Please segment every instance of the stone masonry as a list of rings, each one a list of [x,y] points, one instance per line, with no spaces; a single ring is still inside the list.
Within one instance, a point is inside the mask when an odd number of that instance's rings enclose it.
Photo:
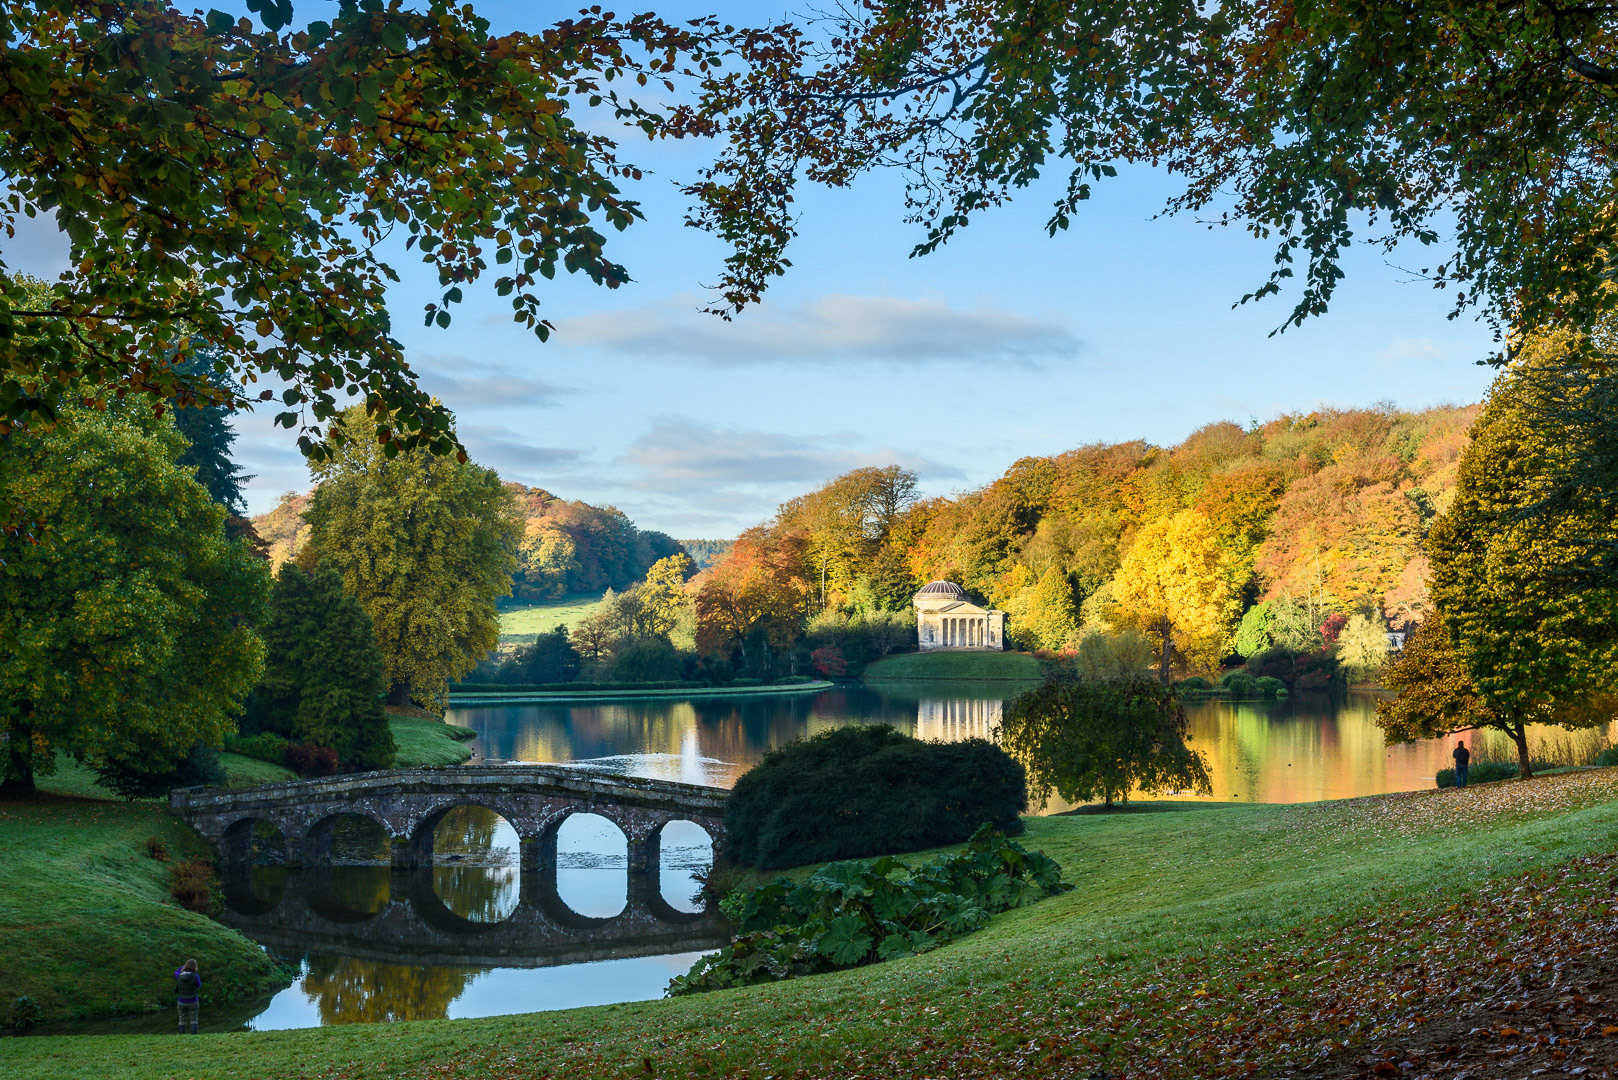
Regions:
[[[378,823],[391,839],[393,867],[402,870],[431,866],[434,828],[449,810],[472,804],[498,813],[517,831],[521,844],[521,865],[528,870],[554,870],[557,828],[572,813],[591,812],[612,821],[626,835],[631,874],[658,866],[661,829],[670,821],[685,820],[703,827],[719,849],[727,791],[719,788],[603,773],[583,768],[552,765],[502,765],[498,766],[401,769],[275,784],[240,790],[182,789],[171,794],[171,807],[230,860],[248,850],[255,821],[263,820],[277,827],[285,838],[288,864],[311,867],[327,860],[332,824],[342,815],[356,815]]]

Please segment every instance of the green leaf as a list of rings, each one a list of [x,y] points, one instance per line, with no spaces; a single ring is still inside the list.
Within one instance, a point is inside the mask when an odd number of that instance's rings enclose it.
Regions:
[[[860,962],[871,950],[873,938],[866,930],[864,922],[856,916],[846,915],[832,920],[814,942],[814,950],[842,967],[852,966]]]

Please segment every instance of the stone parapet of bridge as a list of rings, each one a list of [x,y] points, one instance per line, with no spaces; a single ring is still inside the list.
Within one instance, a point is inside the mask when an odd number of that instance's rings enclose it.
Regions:
[[[662,829],[671,821],[690,821],[702,827],[713,841],[717,861],[727,790],[648,778],[623,776],[575,766],[515,765],[401,769],[279,783],[244,789],[181,788],[171,795],[171,807],[229,860],[242,857],[251,846],[253,825],[261,820],[275,826],[286,840],[286,861],[293,866],[319,865],[329,857],[332,824],[345,815],[376,822],[390,837],[394,868],[408,869],[432,865],[434,829],[445,814],[458,807],[479,806],[500,815],[518,832],[523,867],[542,870],[555,867],[556,829],[573,813],[592,813],[612,821],[626,836],[631,873],[657,867]]]

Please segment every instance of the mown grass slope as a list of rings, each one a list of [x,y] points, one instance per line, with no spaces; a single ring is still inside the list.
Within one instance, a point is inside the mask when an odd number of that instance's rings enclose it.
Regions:
[[[1574,940],[1579,926],[1603,927],[1614,918],[1611,878],[1611,853],[1618,824],[1618,770],[1607,769],[1461,791],[1421,792],[1332,803],[1030,819],[1024,842],[1058,858],[1076,890],[997,918],[986,930],[934,953],[845,973],[673,1000],[528,1016],[206,1037],[176,1045],[138,1036],[0,1041],[0,1072],[29,1077],[373,1078],[1007,1076],[1243,1076],[1319,1055],[1323,1041],[1356,1043],[1425,1022],[1467,998],[1465,981],[1531,955],[1536,942]]]
[[[30,801],[0,801],[0,1016],[20,994],[37,1000],[44,1020],[84,1018],[173,1007],[172,971],[188,958],[197,958],[206,974],[205,1003],[260,995],[286,984],[287,978],[256,945],[204,916],[185,910],[167,894],[171,862],[212,857],[208,847],[158,803],[79,798],[42,792]],[[158,861],[148,851],[148,838],[166,847],[170,863]],[[0,1064],[0,1075],[24,1076]]]
[[[501,634],[500,639],[503,644],[520,643],[531,643],[538,634],[548,632],[561,625],[573,626],[596,611],[600,607],[604,594],[597,593],[569,596],[553,602],[508,608],[500,613]]]
[[[1043,674],[1039,661],[1030,654],[1013,652],[967,652],[936,651],[924,653],[905,653],[887,657],[865,667],[863,681],[872,682],[887,680],[1042,680]]]

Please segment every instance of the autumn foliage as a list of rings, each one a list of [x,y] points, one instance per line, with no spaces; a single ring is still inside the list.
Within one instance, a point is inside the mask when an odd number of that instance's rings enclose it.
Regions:
[[[759,625],[774,650],[794,642],[823,610],[851,617],[883,609],[906,611],[915,590],[931,579],[954,580],[980,602],[1005,611],[1013,647],[1073,651],[1088,634],[1139,634],[1152,644],[1159,674],[1211,671],[1235,648],[1244,613],[1266,604],[1244,626],[1243,655],[1283,648],[1265,661],[1282,670],[1322,667],[1305,656],[1321,651],[1356,614],[1371,626],[1417,623],[1429,609],[1423,543],[1428,527],[1453,498],[1458,461],[1476,407],[1442,407],[1414,413],[1381,407],[1287,415],[1245,428],[1227,422],[1208,425],[1171,448],[1139,441],[1090,445],[1050,457],[1023,458],[982,489],[953,498],[917,499],[914,480],[899,470],[858,469],[782,506],[774,519],[743,534],[732,551],[696,579],[698,644],[705,651],[739,649]]]

